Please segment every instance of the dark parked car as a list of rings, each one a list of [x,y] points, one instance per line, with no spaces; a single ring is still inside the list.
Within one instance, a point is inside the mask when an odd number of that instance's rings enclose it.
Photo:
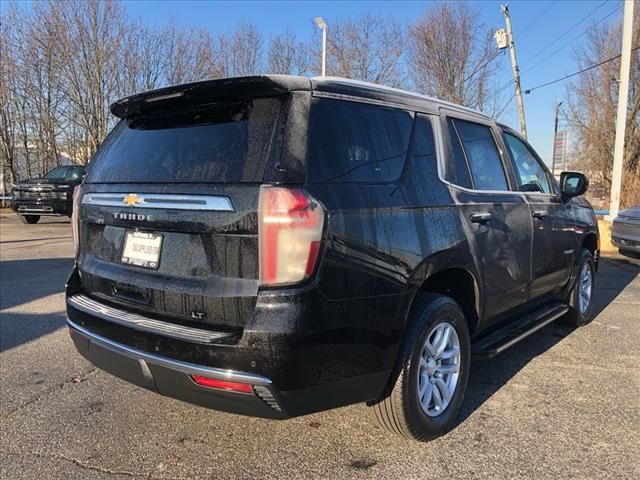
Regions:
[[[475,111],[403,91],[341,79],[264,76],[208,81],[147,92],[118,101],[110,109],[120,120],[97,153],[78,196],[77,263],[68,281],[66,297],[69,328],[77,349],[95,365],[128,381],[158,393],[219,410],[280,419],[366,401],[383,427],[410,438],[428,440],[451,428],[462,401],[472,356],[493,356],[558,318],[578,326],[591,320],[599,246],[597,223],[590,205],[582,197],[588,182],[582,173],[564,172],[559,185],[527,142],[514,131]]]
[[[24,223],[34,224],[38,222],[41,216],[65,215],[70,217],[72,213],[73,194],[75,187],[81,183],[86,171],[85,166],[62,166],[54,168],[41,178],[37,178],[19,182],[14,185],[12,191],[11,207],[20,217]]]
[[[612,243],[623,253],[629,253],[640,254],[640,205],[628,208],[619,212],[617,216],[613,221],[611,233],[612,237]]]

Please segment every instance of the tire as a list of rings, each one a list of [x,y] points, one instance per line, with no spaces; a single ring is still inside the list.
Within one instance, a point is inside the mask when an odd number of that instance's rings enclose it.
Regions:
[[[564,323],[574,327],[579,327],[588,324],[592,319],[593,314],[596,285],[596,272],[595,265],[592,254],[589,250],[582,248],[576,268],[576,275],[574,284],[568,295],[567,302],[571,308],[563,319]],[[584,287],[585,269],[589,270],[590,283],[588,301],[585,305],[585,298],[583,295],[581,304],[581,291]]]
[[[462,310],[454,300],[446,296],[433,294],[417,294],[409,321],[409,330],[401,348],[396,369],[385,397],[377,401],[371,405],[374,417],[379,425],[390,432],[418,441],[429,441],[449,431],[453,426],[462,402],[469,376],[470,356],[470,338],[468,326]],[[429,373],[438,356],[431,357],[426,345],[427,338],[437,348],[438,331],[445,331],[447,325],[454,330],[458,345],[459,354],[457,358],[459,369],[456,376],[457,380],[449,401],[440,411],[436,411],[436,397],[446,398],[438,386],[444,383],[450,384],[454,374],[447,374],[443,377],[435,378],[440,373],[436,370],[432,378]],[[454,349],[447,344],[444,351],[445,355],[451,354]],[[444,363],[454,363],[456,358],[440,360]],[[421,405],[421,396],[427,404],[427,411]],[[430,358],[429,365],[423,357],[423,351]],[[433,393],[421,395],[420,389]],[[453,365],[443,365],[434,368],[447,368]],[[450,331],[450,342],[454,336]],[[427,377],[431,386],[427,385]],[[430,383],[433,379],[437,384]],[[427,413],[433,403],[433,408]]]
[[[20,215],[20,220],[21,218],[22,223],[29,224],[35,224],[40,220],[40,216],[38,215]]]

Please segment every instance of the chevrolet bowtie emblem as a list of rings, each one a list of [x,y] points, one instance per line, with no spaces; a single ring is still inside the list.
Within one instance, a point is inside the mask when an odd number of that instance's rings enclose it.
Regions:
[[[134,206],[138,204],[140,204],[144,202],[144,198],[139,196],[135,194],[127,194],[123,199],[123,203],[124,203],[129,206]]]

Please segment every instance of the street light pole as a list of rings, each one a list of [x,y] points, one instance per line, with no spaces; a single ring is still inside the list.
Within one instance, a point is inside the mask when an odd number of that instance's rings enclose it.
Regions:
[[[323,17],[318,17],[314,19],[314,23],[322,30],[322,55],[321,72],[321,76],[326,76],[326,52],[327,30],[327,25]]]
[[[563,103],[562,101],[557,103],[555,111],[555,121],[554,132],[552,160],[552,175],[556,176],[555,175],[556,148],[558,127],[558,123],[559,111],[560,107]]]
[[[614,148],[614,157],[612,175],[610,201],[609,213],[605,219],[612,220],[617,216],[620,205],[620,198],[623,166],[624,160],[624,145],[626,134],[626,122],[628,101],[632,40],[633,18],[634,0],[625,1],[622,42],[620,74],[619,92],[616,122],[616,132]]]

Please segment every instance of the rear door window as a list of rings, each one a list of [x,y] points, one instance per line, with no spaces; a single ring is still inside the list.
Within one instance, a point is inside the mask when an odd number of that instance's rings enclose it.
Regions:
[[[452,118],[448,119],[453,125],[458,134],[461,143],[468,163],[472,178],[474,190],[509,190],[502,161],[490,127],[482,124]]]
[[[397,180],[402,173],[406,159],[413,119],[411,113],[403,110],[356,102],[327,99],[315,99],[312,104],[309,123],[308,177],[310,182],[384,182]]]
[[[262,182],[271,140],[279,114],[281,101],[274,98],[266,98],[243,101],[219,102],[203,106],[125,119],[116,126],[94,158],[87,182],[92,183],[195,183]]]

